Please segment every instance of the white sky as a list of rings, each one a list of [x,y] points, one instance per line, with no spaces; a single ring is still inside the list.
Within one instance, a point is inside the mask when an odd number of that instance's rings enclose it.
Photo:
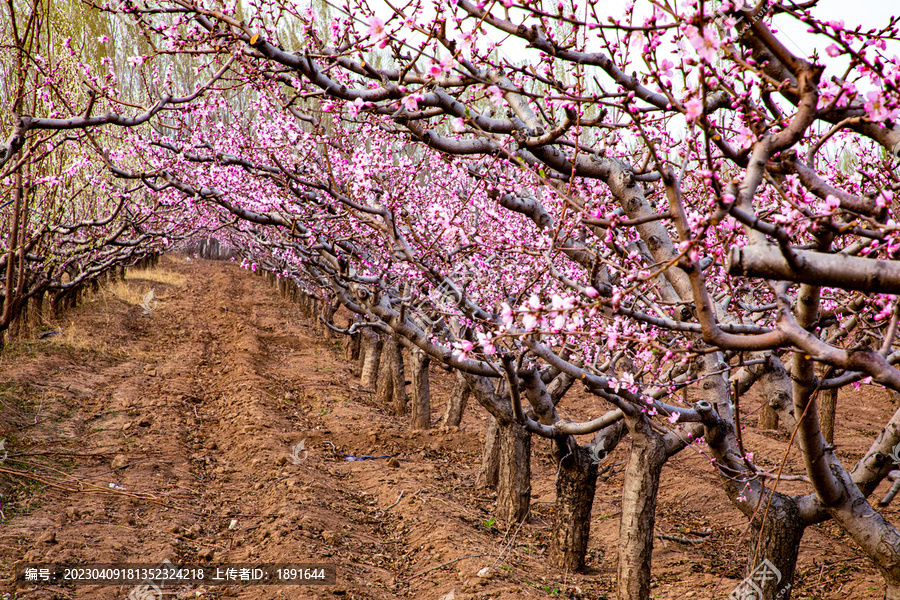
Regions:
[[[884,27],[893,15],[900,15],[900,3],[895,0],[858,0],[851,2],[844,0],[820,0],[813,14],[821,20],[832,21],[843,20],[847,30],[859,25],[865,30]],[[827,38],[808,33],[806,25],[789,16],[781,15],[774,20],[775,29],[780,29],[779,37],[792,51],[807,57],[817,50],[821,61],[828,62],[825,48],[831,43]],[[598,14],[620,17],[624,14],[624,8],[628,0],[603,0],[598,7]],[[524,45],[517,40],[506,39],[499,52],[510,60],[521,59]],[[636,0],[636,14],[649,14],[650,4],[644,0]],[[900,44],[894,43],[893,53],[900,55]],[[680,1],[679,6],[687,10],[686,3]],[[579,5],[584,6],[584,0],[579,1]],[[747,0],[749,4],[755,0]]]
[[[888,24],[891,16],[900,14],[900,4],[894,0],[858,0],[851,2],[844,0],[820,0],[813,14],[822,20],[843,20],[847,29],[853,28],[857,25],[861,25],[863,31],[874,28],[881,28]],[[775,20],[775,24],[784,28],[782,39],[791,43],[790,49],[808,56],[817,48],[820,56],[825,57],[824,48],[828,45],[822,37],[807,33],[805,25],[794,19],[782,15]],[[893,49],[900,55],[900,49],[896,45]]]

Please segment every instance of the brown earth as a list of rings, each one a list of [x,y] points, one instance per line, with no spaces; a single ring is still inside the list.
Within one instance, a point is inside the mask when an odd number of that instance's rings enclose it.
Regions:
[[[160,305],[149,314],[108,291],[97,294],[56,322],[62,334],[13,344],[0,355],[0,434],[10,455],[0,465],[0,599],[125,598],[135,586],[40,587],[15,581],[15,567],[25,562],[84,563],[328,563],[337,566],[337,584],[321,586],[207,586],[173,591],[166,597],[376,599],[399,598],[612,598],[623,469],[629,443],[626,439],[606,462],[594,506],[588,572],[583,574],[562,573],[546,564],[546,543],[553,512],[555,471],[546,439],[533,442],[533,509],[529,523],[508,529],[492,519],[493,494],[473,488],[487,418],[479,406],[468,408],[461,428],[412,432],[360,386],[341,357],[340,342],[327,342],[316,324],[306,320],[268,284],[231,264],[166,256],[155,272],[129,272],[131,295],[153,288]],[[657,539],[653,568],[654,598],[724,598],[738,585],[746,558],[747,520],[729,503],[705,457],[690,448],[671,460],[663,472],[656,532],[704,541],[690,544]],[[872,564],[836,526],[827,523],[806,530],[793,598],[863,599],[881,597],[885,590]],[[841,398],[835,444],[846,465],[859,456],[893,409],[884,391],[866,386]],[[788,434],[748,429],[744,439],[761,466],[777,471]],[[432,369],[433,414],[440,415],[453,381],[443,370]],[[578,394],[565,400],[564,416],[585,417],[594,400]],[[396,458],[348,462],[335,449],[352,455],[390,455]],[[790,451],[784,473],[803,473],[797,451]],[[805,482],[780,482],[781,491],[809,490]],[[297,465],[291,458],[292,448],[302,441],[305,448]],[[884,514],[897,523],[894,508]]]

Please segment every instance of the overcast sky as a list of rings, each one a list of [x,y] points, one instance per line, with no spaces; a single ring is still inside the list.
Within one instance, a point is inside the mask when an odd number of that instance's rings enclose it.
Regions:
[[[873,28],[881,28],[889,22],[891,16],[900,14],[900,3],[896,0],[857,0],[850,2],[846,0],[820,0],[814,14],[821,20],[832,21],[843,20],[847,30],[861,24],[863,31]],[[806,25],[789,16],[781,15],[774,20],[775,29],[780,29],[779,38],[793,51],[807,58],[817,49],[820,60],[827,63],[829,59],[825,53],[825,49],[831,42],[826,38],[808,33]],[[620,17],[624,14],[624,8],[628,0],[604,0],[597,6],[598,14]],[[518,40],[506,38],[500,49],[501,54],[513,61],[515,56],[521,60],[524,45]],[[636,0],[636,14],[649,14],[652,9],[650,3],[643,0]],[[900,56],[900,44],[894,43],[893,54]],[[678,3],[686,13],[685,1]],[[584,5],[583,1],[578,3]]]
[[[891,16],[900,14],[900,4],[895,0],[857,0],[850,2],[846,0],[820,0],[813,14],[823,20],[843,20],[848,29],[861,25],[864,30],[883,27],[889,23]],[[807,33],[805,25],[790,17],[782,16],[775,20],[776,26],[783,27],[783,40],[792,44],[792,49],[807,56],[815,49],[819,49],[819,55],[825,57],[824,49],[828,44],[824,38]],[[895,45],[894,50],[900,56],[900,48]]]

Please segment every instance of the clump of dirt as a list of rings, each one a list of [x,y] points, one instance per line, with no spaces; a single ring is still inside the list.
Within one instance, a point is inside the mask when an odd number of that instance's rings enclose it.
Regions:
[[[0,432],[10,456],[2,463],[0,548],[1,592],[17,598],[123,599],[133,590],[127,586],[34,586],[15,582],[14,570],[21,563],[330,563],[337,568],[337,583],[323,586],[203,587],[175,591],[177,597],[230,598],[543,598],[612,598],[626,441],[605,461],[594,509],[588,571],[577,575],[552,569],[544,558],[553,510],[556,471],[545,440],[533,441],[533,510],[528,524],[504,528],[492,517],[494,494],[474,487],[487,415],[478,406],[468,409],[461,427],[415,432],[362,389],[341,357],[340,342],[327,342],[317,324],[306,320],[268,284],[231,264],[166,256],[157,270],[130,273],[125,283],[98,294],[60,320],[60,335],[19,342],[0,356]],[[660,538],[654,552],[654,593],[657,598],[726,597],[741,579],[747,543],[747,521],[727,500],[703,454],[686,449],[663,470],[657,533],[705,540],[694,545]],[[836,526],[827,523],[807,530],[793,592],[795,598],[872,598],[884,592],[877,572]],[[873,427],[893,411],[886,395],[866,387],[844,402],[835,443],[850,458],[862,455]],[[761,463],[777,470],[785,444],[782,436],[748,428],[744,438]],[[433,369],[434,414],[439,415],[453,382],[441,369]],[[561,408],[571,419],[586,415],[597,400],[577,393]],[[799,453],[790,451],[784,472],[803,473]],[[779,491],[801,492],[809,488],[802,481],[780,482]],[[152,288],[157,304],[148,312],[139,301]],[[346,456],[386,455],[392,457],[348,462]]]

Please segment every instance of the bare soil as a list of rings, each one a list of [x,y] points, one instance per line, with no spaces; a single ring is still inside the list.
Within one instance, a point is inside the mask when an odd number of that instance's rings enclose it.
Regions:
[[[337,341],[326,341],[319,325],[306,319],[267,282],[231,264],[172,256],[163,257],[159,269],[184,275],[184,284],[162,282],[141,271],[128,272],[127,284],[139,295],[153,288],[160,305],[150,313],[103,290],[54,323],[63,333],[13,344],[0,355],[0,434],[10,455],[0,465],[0,598],[122,599],[134,586],[42,587],[15,581],[15,567],[23,563],[237,563],[331,563],[338,569],[335,586],[210,586],[170,591],[169,597],[333,599],[613,598],[622,477],[629,444],[627,438],[605,463],[594,506],[588,571],[576,574],[557,571],[544,559],[554,503],[556,473],[546,439],[533,441],[533,510],[528,524],[510,528],[493,519],[493,494],[473,488],[487,419],[480,406],[468,407],[461,428],[412,432],[352,376]],[[746,519],[729,503],[703,453],[688,448],[664,467],[656,532],[701,541],[689,544],[657,538],[653,569],[655,598],[724,598],[738,585],[744,568],[748,533]],[[871,563],[836,526],[827,523],[807,529],[792,597],[843,600],[883,597],[884,587]],[[894,409],[883,390],[867,386],[841,397],[835,442],[847,466],[859,457]],[[762,466],[777,472],[789,435],[747,428],[745,440]],[[448,373],[432,368],[433,415],[440,416],[453,382]],[[585,417],[596,400],[576,393],[562,409],[571,418]],[[798,452],[788,451],[784,473],[803,473]],[[799,492],[810,489],[803,481],[779,482],[778,490]],[[391,455],[394,459],[347,461],[341,455]],[[304,448],[296,465],[291,450],[302,441]],[[883,512],[896,524],[896,509]],[[759,406],[750,395],[746,411]]]

